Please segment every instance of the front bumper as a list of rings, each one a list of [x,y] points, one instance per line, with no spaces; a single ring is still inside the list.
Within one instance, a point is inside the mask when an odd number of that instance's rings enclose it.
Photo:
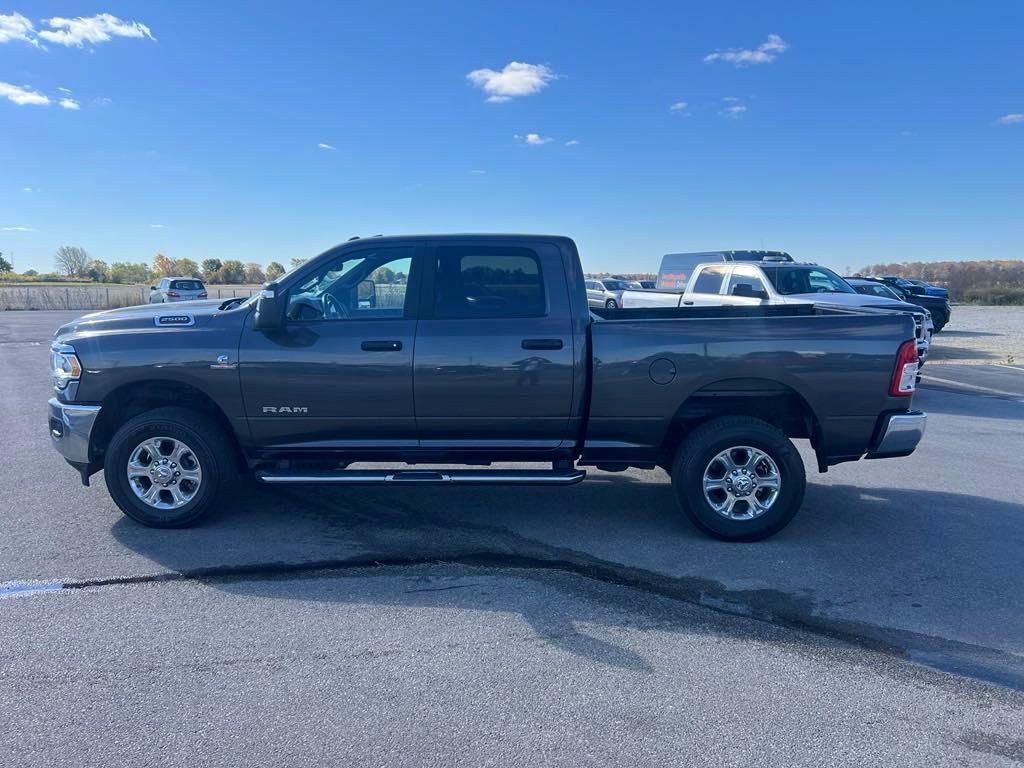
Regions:
[[[50,438],[55,449],[70,462],[81,465],[87,465],[90,460],[90,439],[93,427],[100,411],[100,406],[78,405],[64,403],[54,397],[48,401]]]
[[[927,414],[920,411],[910,411],[905,413],[888,414],[884,416],[873,448],[868,451],[866,458],[872,459],[881,458],[901,457],[910,455],[916,448],[924,434],[927,420]]]

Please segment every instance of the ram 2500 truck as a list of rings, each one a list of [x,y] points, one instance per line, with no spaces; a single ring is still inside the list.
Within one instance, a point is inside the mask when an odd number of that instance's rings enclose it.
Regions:
[[[913,319],[902,313],[867,314],[805,305],[590,311],[577,248],[571,239],[551,236],[458,235],[359,238],[322,253],[246,300],[208,301],[118,309],[87,315],[57,329],[51,349],[55,394],[49,403],[49,429],[54,447],[80,472],[83,482],[102,468],[111,497],[127,515],[146,526],[186,526],[211,510],[243,473],[264,484],[571,484],[584,480],[586,465],[608,470],[661,467],[669,474],[679,505],[699,528],[721,539],[762,539],[785,527],[801,505],[805,487],[805,467],[791,439],[809,438],[820,472],[841,461],[909,455],[923,434],[926,414],[911,409],[917,366]],[[543,464],[550,468],[497,469],[494,463]],[[353,463],[392,463],[394,469],[359,469]]]

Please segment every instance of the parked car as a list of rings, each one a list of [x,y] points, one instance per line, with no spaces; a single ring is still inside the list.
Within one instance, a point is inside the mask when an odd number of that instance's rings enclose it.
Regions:
[[[150,288],[149,303],[162,303],[188,301],[208,298],[208,293],[201,280],[194,278],[183,278],[165,277],[160,279],[158,283]]]
[[[654,280],[639,280],[640,284],[643,289],[651,290],[657,288],[657,282]]]
[[[809,438],[820,472],[840,462],[910,455],[923,435],[927,415],[911,408],[919,360],[910,315],[808,305],[683,307],[672,310],[590,310],[576,245],[565,237],[513,235],[438,235],[361,239],[333,247],[248,299],[199,301],[173,310],[144,306],[88,314],[57,328],[52,347],[53,398],[49,402],[49,431],[53,445],[87,482],[101,467],[112,499],[129,517],[151,527],[190,525],[229,498],[241,473],[269,485],[572,484],[585,479],[584,465],[615,471],[632,467],[665,467],[679,505],[700,529],[725,540],[764,539],[786,526],[801,505],[806,483],[804,464],[791,439]],[[409,276],[398,302],[364,301],[384,288],[373,279],[385,269]],[[550,462],[550,469],[496,468],[494,462]],[[391,463],[390,469],[349,469],[360,460]],[[476,465],[468,469],[424,469],[424,465]]]
[[[892,281],[881,278],[865,277],[859,279],[883,286],[888,289],[903,301],[921,306],[931,313],[935,327],[935,333],[939,333],[949,322],[951,318],[951,306],[949,300],[919,292],[919,286],[917,292],[911,291],[904,283],[910,283],[900,278],[896,278],[901,282]]]
[[[792,258],[789,254],[781,251],[747,250],[725,250],[719,251],[665,254],[662,258],[656,285],[652,286],[660,289],[679,290],[683,289],[696,268],[700,264],[714,262],[757,261],[773,260],[791,262]]]
[[[926,329],[929,340],[932,335],[942,329],[936,325],[932,312],[922,305],[920,296],[904,296],[896,291],[891,287],[879,281],[864,278],[852,277],[844,277],[844,279],[857,293],[868,296],[899,301],[915,307],[926,314]]]
[[[925,295],[942,298],[949,299],[948,289],[934,285],[922,280],[916,279],[905,279],[906,282],[924,290]]]
[[[614,278],[603,278],[601,279],[587,279],[585,282],[589,307],[615,309],[621,307],[621,295],[624,290],[642,290],[640,282]]]
[[[770,259],[759,262],[735,263],[712,263],[698,265],[682,293],[671,291],[623,291],[619,301],[622,308],[645,307],[712,306],[733,305],[748,306],[808,303],[836,305],[852,308],[876,309],[908,313],[914,317],[919,356],[922,362],[927,359],[932,331],[928,312],[917,305],[894,299],[859,294],[842,278],[827,268],[814,264]]]

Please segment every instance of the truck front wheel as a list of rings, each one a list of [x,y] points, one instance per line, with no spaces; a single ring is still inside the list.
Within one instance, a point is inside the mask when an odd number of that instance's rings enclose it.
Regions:
[[[105,456],[104,477],[110,495],[121,510],[134,520],[146,526],[163,528],[182,527],[193,523],[210,511],[237,477],[233,446],[220,427],[184,408],[166,407],[144,413],[128,421],[112,437]]]
[[[759,419],[742,416],[718,418],[702,425],[689,434],[678,449],[671,472],[673,488],[680,506],[694,524],[709,535],[728,541],[758,541],[774,535],[789,523],[801,505],[806,487],[806,477],[802,459],[790,440],[778,429]]]

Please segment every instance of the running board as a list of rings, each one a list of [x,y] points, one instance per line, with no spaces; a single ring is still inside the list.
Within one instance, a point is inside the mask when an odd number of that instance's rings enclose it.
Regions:
[[[330,472],[316,472],[296,473],[268,470],[258,471],[255,476],[259,482],[271,484],[379,484],[430,485],[437,484],[482,485],[517,484],[524,485],[568,485],[578,483],[586,477],[586,471],[577,469],[560,470],[342,470]]]

